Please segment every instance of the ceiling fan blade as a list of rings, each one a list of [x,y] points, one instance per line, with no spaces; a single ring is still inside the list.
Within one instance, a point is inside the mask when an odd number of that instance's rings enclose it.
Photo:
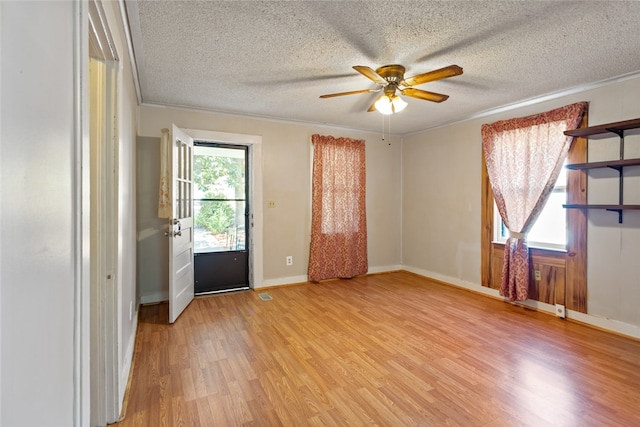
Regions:
[[[400,91],[403,95],[429,101],[436,102],[442,102],[448,99],[449,97],[448,95],[440,94],[426,91],[414,88],[407,88]]]
[[[365,93],[377,92],[381,89],[364,89],[366,90],[361,90],[345,92],[322,95],[321,94],[320,98],[329,98],[333,97],[349,95]]]
[[[353,66],[354,69],[369,79],[378,84],[382,85],[386,85],[388,82],[382,77],[369,67],[365,66]]]
[[[383,93],[378,96],[377,96],[368,109],[367,112],[371,112],[376,111],[375,105],[378,100],[385,94]]]
[[[463,74],[463,69],[456,65],[452,65],[447,67],[414,76],[403,80],[402,85],[407,86],[413,86],[423,84],[428,82],[442,79],[459,75]]]

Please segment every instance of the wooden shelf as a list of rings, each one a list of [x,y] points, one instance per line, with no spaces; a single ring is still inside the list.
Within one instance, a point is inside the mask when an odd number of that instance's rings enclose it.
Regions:
[[[605,168],[607,167],[616,169],[627,166],[635,166],[640,165],[640,159],[626,159],[622,160],[603,161],[587,163],[573,164],[566,165],[566,168],[572,170],[583,170],[599,168]]]
[[[623,131],[640,128],[640,118],[636,119],[628,120],[619,122],[611,123],[572,130],[565,131],[564,134],[569,136],[580,137],[602,135],[609,133],[613,133],[619,136]]]
[[[627,205],[621,204],[615,205],[611,204],[564,204],[563,207],[569,209],[598,209],[605,210],[613,212],[617,212],[618,216],[618,224],[623,222],[622,214],[624,210],[640,210],[640,205]]]
[[[565,135],[576,137],[588,137],[607,135],[611,133],[617,135],[620,141],[620,155],[619,160],[603,161],[584,163],[566,165],[566,168],[572,170],[587,170],[599,168],[610,168],[615,169],[618,173],[618,194],[619,204],[615,205],[601,204],[567,204],[563,205],[564,208],[585,209],[604,209],[610,211],[618,212],[618,222],[622,224],[624,210],[640,210],[640,205],[625,205],[623,202],[623,168],[629,166],[636,166],[640,165],[640,158],[632,159],[624,159],[624,146],[625,132],[629,130],[640,129],[640,118],[634,119],[565,131]]]

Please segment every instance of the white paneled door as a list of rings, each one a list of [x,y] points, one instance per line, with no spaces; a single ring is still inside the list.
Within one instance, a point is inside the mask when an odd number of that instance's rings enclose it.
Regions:
[[[192,176],[193,154],[193,139],[173,124],[171,138],[173,143],[172,154],[172,184],[171,188],[172,198],[172,216],[170,220],[168,233],[169,241],[169,322],[173,323],[194,298],[194,275],[193,226],[193,180]]]

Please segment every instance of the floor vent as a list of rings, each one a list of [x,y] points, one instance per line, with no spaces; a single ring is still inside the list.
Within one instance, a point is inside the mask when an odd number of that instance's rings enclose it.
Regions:
[[[265,292],[266,293],[259,293],[258,295],[260,299],[264,301],[268,301],[272,300],[272,298],[269,294]]]

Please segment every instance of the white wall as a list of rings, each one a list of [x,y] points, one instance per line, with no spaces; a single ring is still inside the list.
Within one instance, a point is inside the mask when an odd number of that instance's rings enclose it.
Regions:
[[[4,2],[0,3],[1,33],[1,117],[0,281],[2,292],[0,303],[0,424],[10,426],[66,426],[87,424],[89,412],[89,354],[88,207],[88,117],[86,113],[88,94],[85,79],[88,62],[87,4],[83,2]],[[121,61],[120,79],[119,170],[118,324],[119,352],[117,374],[120,378],[120,396],[124,394],[135,339],[136,313],[129,314],[130,302],[136,308],[135,251],[135,163],[136,97],[117,2],[104,2],[105,10]]]
[[[309,249],[310,221],[311,135],[315,133],[366,139],[367,183],[367,208],[369,264],[369,272],[384,271],[400,268],[400,142],[391,138],[381,142],[381,134],[336,128],[177,109],[143,106],[140,109],[140,119],[138,143],[138,196],[139,280],[142,299],[151,300],[167,286],[165,274],[153,270],[165,264],[154,242],[161,240],[163,221],[155,218],[158,186],[157,177],[159,157],[157,153],[161,128],[168,127],[173,123],[182,128],[209,130],[262,136],[263,174],[263,219],[264,283],[268,285],[282,284],[306,280]],[[284,260],[287,255],[293,255],[294,265],[287,268]],[[268,200],[276,201],[276,208],[266,208]]]
[[[451,277],[463,282],[480,283],[480,204],[481,148],[477,141],[479,127],[470,121],[455,126],[439,129],[423,134],[405,137],[402,156],[403,174],[402,186],[403,202],[402,206],[403,224],[402,238],[403,248],[403,265],[437,273],[446,277]]]
[[[617,224],[617,213],[595,210],[590,210],[588,228],[588,256],[587,269],[588,291],[588,312],[599,317],[608,318],[628,324],[640,326],[640,249],[640,211],[624,211],[622,224]],[[587,92],[584,98],[590,101],[589,120],[592,125],[636,118],[640,117],[640,77],[613,84]],[[588,182],[588,200],[592,203],[617,203],[618,193],[617,172],[605,170],[596,170],[591,173]],[[619,155],[619,137],[612,137],[605,140],[590,141],[588,157],[590,161],[617,159]],[[625,169],[625,204],[640,204],[640,167]],[[640,157],[640,134],[625,137],[626,154],[628,158]]]
[[[157,218],[158,208],[159,182],[160,170],[160,138],[138,137],[137,142],[137,160],[138,164],[137,173],[137,272],[138,290],[142,303],[162,301],[168,299],[168,240],[163,234],[167,227],[167,219]]]
[[[79,425],[81,421],[74,412],[74,377],[86,362],[74,348],[83,331],[74,334],[74,316],[84,316],[77,309],[74,292],[80,291],[79,264],[82,248],[76,228],[80,220],[79,185],[76,151],[82,144],[82,136],[76,133],[78,123],[74,111],[74,44],[74,32],[87,34],[75,22],[78,11],[72,2],[4,2],[0,3],[1,79],[1,125],[0,166],[1,170],[0,241],[1,334],[0,399],[2,409],[0,423],[4,426],[64,426]],[[79,398],[83,396],[81,389],[76,389]]]
[[[486,292],[480,285],[481,138],[480,128],[482,124],[502,119],[529,115],[580,101],[589,101],[589,124],[594,125],[640,117],[640,77],[634,77],[568,95],[405,137],[402,156],[403,166],[403,264],[407,269],[455,284]],[[588,316],[574,315],[581,320],[636,336],[640,335],[640,211],[625,211],[623,224],[617,223],[617,214],[604,211],[588,210]],[[616,203],[618,191],[615,174],[605,171],[591,171],[588,183],[588,195],[590,203]],[[618,137],[605,140],[592,140],[589,144],[589,161],[618,159]],[[636,168],[627,170],[629,177],[625,183],[625,203],[640,203],[640,171]],[[628,157],[640,157],[640,134],[626,137]]]

